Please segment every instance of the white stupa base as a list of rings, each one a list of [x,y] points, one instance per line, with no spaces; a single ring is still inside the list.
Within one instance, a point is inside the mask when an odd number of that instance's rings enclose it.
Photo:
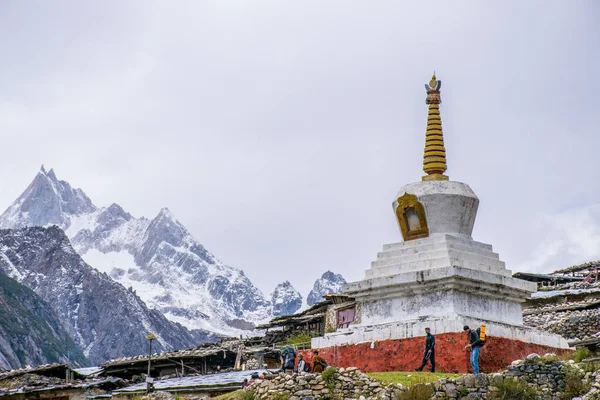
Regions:
[[[476,327],[485,322],[490,335],[557,348],[569,348],[566,340],[560,336],[524,327],[522,317],[522,304],[536,289],[536,284],[514,278],[490,245],[473,241],[468,235],[435,233],[426,238],[386,245],[365,274],[365,279],[345,285],[344,293],[356,299],[356,321],[347,328],[313,339],[313,346],[318,347],[423,336],[424,327],[430,327],[435,334],[455,332],[461,332],[464,325]]]
[[[424,329],[428,326],[435,335],[450,333],[462,332],[463,326],[467,325],[473,328],[477,328],[482,324],[486,324],[486,332],[491,337],[499,337],[561,349],[569,349],[567,341],[562,336],[523,326],[518,326],[482,319],[476,319],[468,316],[455,315],[444,317],[433,317],[414,320],[367,326],[352,326],[348,328],[340,329],[332,333],[328,333],[323,337],[313,338],[311,344],[313,348],[327,348],[333,346],[340,346],[370,342],[420,337],[424,336]]]

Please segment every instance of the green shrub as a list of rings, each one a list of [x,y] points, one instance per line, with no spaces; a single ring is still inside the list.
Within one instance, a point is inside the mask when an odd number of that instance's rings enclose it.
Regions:
[[[590,356],[590,350],[586,347],[580,347],[579,349],[578,347],[574,353],[572,353],[571,358],[577,363],[579,363]]]
[[[322,377],[324,381],[328,387],[330,391],[331,392],[332,392],[335,385],[335,374],[338,370],[334,367],[327,367],[322,373]]]
[[[236,392],[235,400],[257,400],[258,398],[257,394],[253,388],[246,388],[248,389],[241,390]]]
[[[458,398],[462,398],[468,396],[469,392],[467,388],[464,386],[459,386],[461,387],[457,388],[457,392]]]
[[[563,396],[565,400],[574,398],[579,396],[588,392],[591,388],[590,384],[584,381],[584,373],[577,368],[573,367],[565,367],[566,369],[564,381],[565,382],[565,386],[562,392]]]
[[[488,397],[489,400],[536,400],[538,393],[536,390],[529,386],[524,381],[513,379],[505,379],[492,385],[498,389],[495,391],[490,391]]]
[[[285,344],[290,345],[295,345],[295,346],[303,344],[306,345],[308,344],[310,349],[310,344],[311,340],[314,335],[310,335],[306,333],[301,333],[291,336],[286,339]]]
[[[434,394],[433,388],[429,384],[423,383],[416,383],[416,384],[395,393],[395,400],[429,400]]]
[[[555,354],[548,354],[541,357],[541,360],[548,362],[560,361],[561,359],[560,357]]]

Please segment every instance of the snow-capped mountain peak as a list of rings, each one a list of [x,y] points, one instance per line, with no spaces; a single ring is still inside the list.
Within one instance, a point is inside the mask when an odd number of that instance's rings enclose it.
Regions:
[[[273,306],[273,316],[291,315],[298,311],[302,305],[302,295],[294,288],[290,282],[287,280],[277,286],[270,297],[271,303]]]
[[[42,167],[35,178],[21,195],[0,217],[0,227],[7,228],[19,228],[27,226],[40,226],[57,225],[64,229],[68,228],[71,216],[94,212],[98,210],[81,189],[73,189],[67,182],[58,180],[53,170],[47,171]]]
[[[311,306],[318,302],[323,300],[323,296],[327,294],[342,293],[343,289],[343,285],[347,282],[346,281],[341,274],[336,274],[328,270],[320,277],[322,278],[316,280],[312,290],[309,294],[307,298],[307,304]]]
[[[81,189],[74,189],[65,181],[59,181],[52,169],[47,172],[43,166],[33,181],[24,192],[0,217],[0,228],[57,225],[65,231],[75,249],[91,266],[107,274],[126,287],[131,287],[149,307],[162,311],[168,318],[189,328],[200,328],[223,333],[236,333],[230,325],[248,327],[267,320],[272,316],[270,303],[264,296],[240,270],[223,264],[196,240],[168,208],[162,208],[153,220],[134,217],[117,204],[113,204],[106,208],[97,208]]]

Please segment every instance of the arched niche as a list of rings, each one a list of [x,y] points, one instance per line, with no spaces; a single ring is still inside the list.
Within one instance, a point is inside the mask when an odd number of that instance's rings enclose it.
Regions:
[[[418,201],[416,196],[411,194],[406,193],[397,199],[396,215],[401,231],[403,237],[405,241],[428,237],[429,232],[424,208],[422,204]]]

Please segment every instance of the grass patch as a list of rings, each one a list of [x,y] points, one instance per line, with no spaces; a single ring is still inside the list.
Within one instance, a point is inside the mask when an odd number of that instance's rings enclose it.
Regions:
[[[301,345],[308,345],[310,349],[310,345],[311,339],[316,336],[314,335],[310,335],[306,333],[301,333],[294,335],[287,338],[284,343],[288,345],[292,345],[296,346]]]
[[[401,384],[405,386],[411,386],[418,383],[428,383],[436,381],[442,378],[450,379],[454,379],[462,375],[456,374],[437,372],[433,373],[427,372],[374,372],[372,373],[367,373],[367,375],[377,380],[386,385],[390,383]]]
[[[414,380],[412,385],[406,389],[395,393],[395,400],[428,400],[435,394],[433,388],[424,381],[424,377],[420,377]]]
[[[221,395],[213,398],[213,400],[254,400],[258,398],[254,389],[248,389],[244,390],[239,390]]]
[[[589,348],[585,347],[579,347],[581,348],[577,348],[575,352],[571,354],[571,359],[572,359],[577,363],[579,363],[590,356],[590,352]]]
[[[529,386],[523,381],[512,379],[505,379],[493,385],[498,389],[495,391],[490,391],[488,397],[489,400],[536,400],[539,394],[536,390]]]

